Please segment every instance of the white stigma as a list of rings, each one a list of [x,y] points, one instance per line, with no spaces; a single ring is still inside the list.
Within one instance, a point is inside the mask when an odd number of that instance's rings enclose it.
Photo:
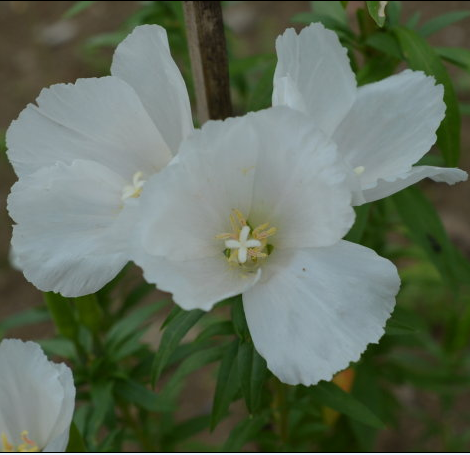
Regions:
[[[258,240],[252,239],[248,239],[250,231],[250,227],[246,225],[241,228],[238,240],[230,239],[226,240],[225,243],[226,248],[231,249],[238,249],[238,263],[243,264],[248,260],[248,248],[261,247],[262,243]]]
[[[124,201],[129,198],[136,198],[140,196],[143,187],[146,181],[142,179],[143,173],[139,171],[133,175],[132,184],[124,186],[121,197],[122,201]]]
[[[365,167],[363,166],[359,166],[355,168],[354,167],[354,171],[357,176],[359,176],[365,171]]]

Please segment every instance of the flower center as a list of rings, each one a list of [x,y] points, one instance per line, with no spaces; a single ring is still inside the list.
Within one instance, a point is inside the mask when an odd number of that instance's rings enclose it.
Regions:
[[[229,262],[236,262],[240,265],[244,265],[248,263],[256,264],[259,259],[265,258],[271,253],[273,246],[267,243],[267,239],[275,234],[277,229],[274,227],[269,228],[269,223],[264,223],[252,230],[243,214],[238,209],[233,209],[230,218],[232,229],[232,233],[221,233],[215,237],[220,240],[224,240],[226,248],[224,252]]]
[[[353,170],[357,176],[360,176],[365,171],[365,167],[363,166],[359,166],[355,168],[353,169],[355,170]]]
[[[144,173],[140,171],[133,174],[132,184],[124,186],[121,198],[123,202],[129,198],[137,198],[140,196],[143,187],[146,181],[142,179]]]
[[[5,433],[1,433],[1,438],[2,452],[12,453],[13,452],[39,452],[40,450],[36,443],[30,439],[29,439],[28,435],[28,431],[23,431],[21,434],[21,438],[23,443],[15,447],[9,442]]]

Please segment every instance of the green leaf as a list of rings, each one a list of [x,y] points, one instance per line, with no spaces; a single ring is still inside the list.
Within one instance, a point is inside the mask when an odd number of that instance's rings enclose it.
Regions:
[[[392,75],[399,62],[395,57],[381,55],[370,58],[362,68],[357,72],[356,77],[359,86],[379,81]]]
[[[113,388],[115,383],[107,381],[109,382],[104,382],[92,383],[91,388],[91,401],[93,406],[91,416],[89,417],[88,428],[92,435],[96,435],[102,426],[108,412],[110,412],[114,407]]]
[[[161,391],[162,396],[168,397],[172,399],[176,397],[181,383],[185,377],[194,371],[206,365],[214,362],[220,360],[225,352],[227,345],[223,343],[223,345],[216,346],[196,352],[184,360],[172,375]]]
[[[385,54],[400,60],[402,59],[401,49],[397,40],[392,34],[381,31],[373,34],[367,37],[365,44]]]
[[[402,5],[400,1],[389,1],[387,7],[386,20],[389,26],[392,27],[399,25],[402,7]]]
[[[111,327],[106,336],[105,343],[110,350],[114,349],[121,343],[134,334],[136,330],[150,322],[152,315],[160,310],[171,302],[170,298],[159,302],[142,307],[127,315],[122,319],[118,320],[116,324]]]
[[[241,452],[244,445],[255,438],[262,429],[269,421],[265,414],[258,416],[250,416],[246,419],[238,423],[233,430],[222,448],[222,452]]]
[[[453,64],[458,66],[467,71],[470,72],[470,50],[465,48],[451,47],[438,47],[434,48],[440,57]]]
[[[218,373],[211,417],[211,430],[213,430],[228,411],[229,406],[233,399],[239,389],[239,383],[237,371],[237,363],[236,359],[238,351],[239,340],[234,340],[227,348],[221,362]]]
[[[437,132],[438,139],[437,142],[442,152],[448,166],[454,167],[458,165],[460,144],[460,114],[457,100],[453,86],[446,69],[435,51],[420,35],[413,31],[402,27],[395,27],[394,32],[399,42],[403,54],[411,69],[416,70],[422,70],[428,75],[435,76],[437,83],[444,85],[444,101],[446,105],[446,117],[442,122]]]
[[[50,316],[46,308],[42,307],[34,307],[20,312],[3,319],[0,323],[0,337],[9,330],[13,329],[13,328],[26,326],[50,320]]]
[[[76,350],[73,342],[66,338],[60,337],[55,338],[42,340],[37,340],[38,343],[48,355],[53,355],[62,357],[68,359],[73,359],[76,355]]]
[[[68,444],[66,450],[67,453],[73,452],[78,453],[86,453],[87,450],[82,437],[75,423],[72,421],[70,428],[69,439]]]
[[[414,13],[408,21],[407,20],[406,26],[411,29],[415,29],[421,17],[421,13],[422,12],[418,11]]]
[[[312,10],[317,14],[323,16],[331,17],[336,21],[342,24],[347,25],[347,15],[345,10],[343,6],[340,1],[311,1]]]
[[[159,348],[155,356],[153,365],[152,366],[152,383],[155,383],[159,378],[171,355],[177,347],[181,340],[186,334],[198,321],[205,313],[201,310],[193,310],[191,311],[183,311],[177,314],[167,325],[161,340]]]
[[[218,336],[226,336],[234,334],[234,329],[233,325],[231,321],[220,321],[211,324],[202,331],[196,338],[195,342],[206,340],[213,337]]]
[[[462,115],[470,116],[470,104],[464,103],[460,103],[459,105],[459,109]]]
[[[200,415],[187,420],[175,426],[172,430],[172,434],[176,441],[176,442],[180,442],[182,440],[187,439],[205,430],[209,426],[210,422],[210,415]]]
[[[75,305],[77,309],[78,317],[79,321],[93,333],[96,333],[100,330],[103,319],[103,311],[99,304],[98,300],[95,294],[91,294],[89,295],[82,296],[74,299]]]
[[[386,18],[385,8],[382,8],[379,1],[366,1],[367,7],[368,10],[370,15],[378,26],[381,27],[384,25]]]
[[[451,286],[451,288],[455,290],[459,282],[463,283],[468,282],[470,275],[470,264],[453,245],[450,241],[439,217],[434,207],[427,199],[418,188],[410,187],[391,196],[401,218],[408,229],[409,234],[412,240],[422,248],[443,277]]]
[[[96,2],[94,1],[78,1],[70,8],[63,14],[62,18],[65,19],[69,19],[75,16],[88,8]]]
[[[75,319],[69,300],[59,294],[51,292],[43,293],[46,304],[56,327],[58,333],[72,340],[76,340],[78,335],[78,325]]]
[[[253,413],[257,411],[261,402],[261,398],[263,387],[267,372],[266,361],[259,355],[252,342],[241,342],[238,349],[237,362],[238,371],[242,392],[244,396],[247,407],[250,413]]]
[[[452,11],[432,19],[422,26],[419,32],[421,36],[426,37],[454,23],[462,20],[470,16],[470,11]]]
[[[392,317],[387,322],[385,333],[388,335],[406,335],[415,334],[418,330],[414,327],[413,327],[407,323]]]
[[[133,404],[146,410],[152,412],[160,413],[171,412],[173,407],[169,400],[162,394],[158,394],[150,390],[141,384],[130,379],[126,380],[120,380],[116,382],[115,393],[129,403]]]
[[[276,61],[272,60],[263,65],[259,70],[260,74],[256,83],[251,91],[248,101],[247,111],[256,111],[270,107],[272,103],[273,80],[276,63]]]
[[[323,405],[331,408],[337,411],[374,428],[383,428],[384,426],[383,422],[371,411],[362,403],[350,394],[346,392],[331,382],[322,381],[318,384],[310,389],[310,393],[317,402]]]
[[[344,40],[349,43],[355,43],[355,36],[351,29],[350,29],[348,25],[338,20],[331,16],[310,12],[302,12],[293,16],[291,19],[292,22],[297,23],[309,24],[313,22],[320,22],[327,28],[336,32],[340,39]]]
[[[356,243],[360,243],[364,233],[369,218],[369,214],[371,205],[369,204],[362,204],[364,205],[354,207],[356,214],[356,219],[354,224],[351,229],[345,237],[345,240]]]
[[[240,339],[249,339],[250,337],[249,329],[246,321],[243,304],[242,297],[243,296],[239,295],[232,305],[232,319],[233,327],[236,333]]]

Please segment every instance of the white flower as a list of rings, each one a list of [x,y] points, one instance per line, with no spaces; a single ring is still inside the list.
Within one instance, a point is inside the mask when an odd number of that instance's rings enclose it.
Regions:
[[[118,47],[114,55],[110,77],[81,79],[74,84],[59,84],[43,90],[37,99],[37,105],[28,105],[7,131],[8,156],[19,178],[9,197],[8,209],[15,223],[12,242],[15,256],[27,279],[42,290],[59,292],[66,296],[77,296],[95,292],[114,277],[129,259],[128,244],[134,228],[137,200],[147,178],[163,168],[177,151],[179,144],[193,129],[188,93],[181,75],[170,54],[165,30],[155,24],[136,28]]]
[[[147,181],[141,196],[141,245],[134,251],[134,259],[143,269],[146,280],[173,294],[174,301],[185,309],[210,310],[216,302],[241,293],[248,325],[256,349],[267,361],[269,369],[283,381],[290,384],[314,384],[323,379],[327,379],[359,357],[369,343],[378,341],[395,302],[400,282],[394,265],[368,248],[340,240],[353,224],[354,214],[350,204],[351,193],[346,182],[346,172],[338,159],[335,147],[307,116],[291,109],[279,107],[222,122],[209,122],[182,143],[177,161]]]
[[[58,364],[49,361],[38,344],[12,339],[3,339],[0,344],[0,452],[64,452],[68,442],[75,401],[75,388],[71,370],[64,363]]]
[[[425,166],[412,166],[429,150],[436,140],[435,133],[444,116],[443,85],[435,85],[435,80],[421,72],[407,70],[378,82],[357,88],[354,74],[350,67],[346,49],[342,47],[335,33],[316,23],[304,28],[298,36],[293,29],[287,29],[276,41],[278,61],[274,77],[273,105],[285,105],[308,114],[316,124],[337,144],[338,150],[350,169],[350,180],[355,192],[353,202],[357,205],[383,198],[427,177],[439,182],[454,183],[466,180],[467,174],[460,169]]]

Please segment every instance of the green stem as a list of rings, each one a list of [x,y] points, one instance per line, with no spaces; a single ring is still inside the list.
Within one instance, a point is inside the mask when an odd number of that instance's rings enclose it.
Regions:
[[[274,387],[275,386],[273,401],[272,405],[273,409],[273,413],[277,428],[282,442],[287,443],[289,438],[288,423],[288,409],[287,402],[286,398],[287,388],[286,384],[281,383],[279,380],[275,379]]]
[[[134,432],[141,445],[142,449],[146,452],[156,452],[155,448],[149,440],[145,431],[133,417],[127,404],[125,403],[120,403],[119,408],[121,409],[122,413],[124,419],[128,425]]]

